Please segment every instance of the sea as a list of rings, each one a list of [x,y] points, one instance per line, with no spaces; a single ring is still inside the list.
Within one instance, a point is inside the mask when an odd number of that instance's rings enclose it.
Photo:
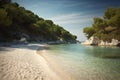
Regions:
[[[74,80],[120,80],[120,47],[110,46],[88,46],[82,45],[78,43],[79,44],[67,44],[49,45],[47,46],[46,51],[50,58],[52,58],[54,63],[58,64],[65,72],[69,73]]]

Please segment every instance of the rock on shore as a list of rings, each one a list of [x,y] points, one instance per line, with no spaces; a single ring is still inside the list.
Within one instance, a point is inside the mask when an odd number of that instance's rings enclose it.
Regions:
[[[117,39],[112,39],[111,42],[101,40],[96,37],[90,37],[89,39],[82,43],[80,44],[87,45],[94,45],[107,46],[116,46],[120,44],[120,41],[116,40]]]

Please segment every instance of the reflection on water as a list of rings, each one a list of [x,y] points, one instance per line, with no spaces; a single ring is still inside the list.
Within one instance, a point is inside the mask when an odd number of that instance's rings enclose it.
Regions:
[[[118,47],[112,46],[114,47],[110,46],[112,47],[108,46],[103,46],[99,47],[101,46],[95,46],[97,47],[91,46],[92,47],[88,46],[90,47],[85,50],[86,52],[84,53],[88,53],[86,54],[91,55],[95,57],[105,58],[114,59],[120,59],[120,50],[119,52],[120,48]]]
[[[63,69],[71,74],[75,79],[76,80],[120,80],[120,48],[118,47],[106,47],[90,46],[83,46],[79,44],[64,44],[60,45],[51,45],[49,46],[49,50],[47,50],[50,56],[51,57],[56,60],[53,61],[60,64],[59,65],[63,67]]]

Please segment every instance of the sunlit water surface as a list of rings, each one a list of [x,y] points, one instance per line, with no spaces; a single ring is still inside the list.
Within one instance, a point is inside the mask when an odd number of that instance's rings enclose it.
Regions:
[[[53,58],[56,63],[60,65],[63,69],[71,75],[71,77],[74,77],[75,79],[76,80],[120,80],[120,48],[118,47],[107,47],[89,46],[85,46],[78,44],[63,44],[59,45],[49,45],[48,48],[47,52],[49,55],[49,57]]]

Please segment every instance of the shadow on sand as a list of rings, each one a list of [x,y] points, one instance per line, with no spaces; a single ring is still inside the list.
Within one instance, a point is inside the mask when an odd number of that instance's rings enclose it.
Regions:
[[[15,49],[16,48],[24,49],[37,50],[43,50],[48,49],[48,48],[47,44],[33,43],[29,43],[31,44],[7,44],[7,47],[5,43],[5,45],[0,45],[0,52],[3,51],[11,51]]]

